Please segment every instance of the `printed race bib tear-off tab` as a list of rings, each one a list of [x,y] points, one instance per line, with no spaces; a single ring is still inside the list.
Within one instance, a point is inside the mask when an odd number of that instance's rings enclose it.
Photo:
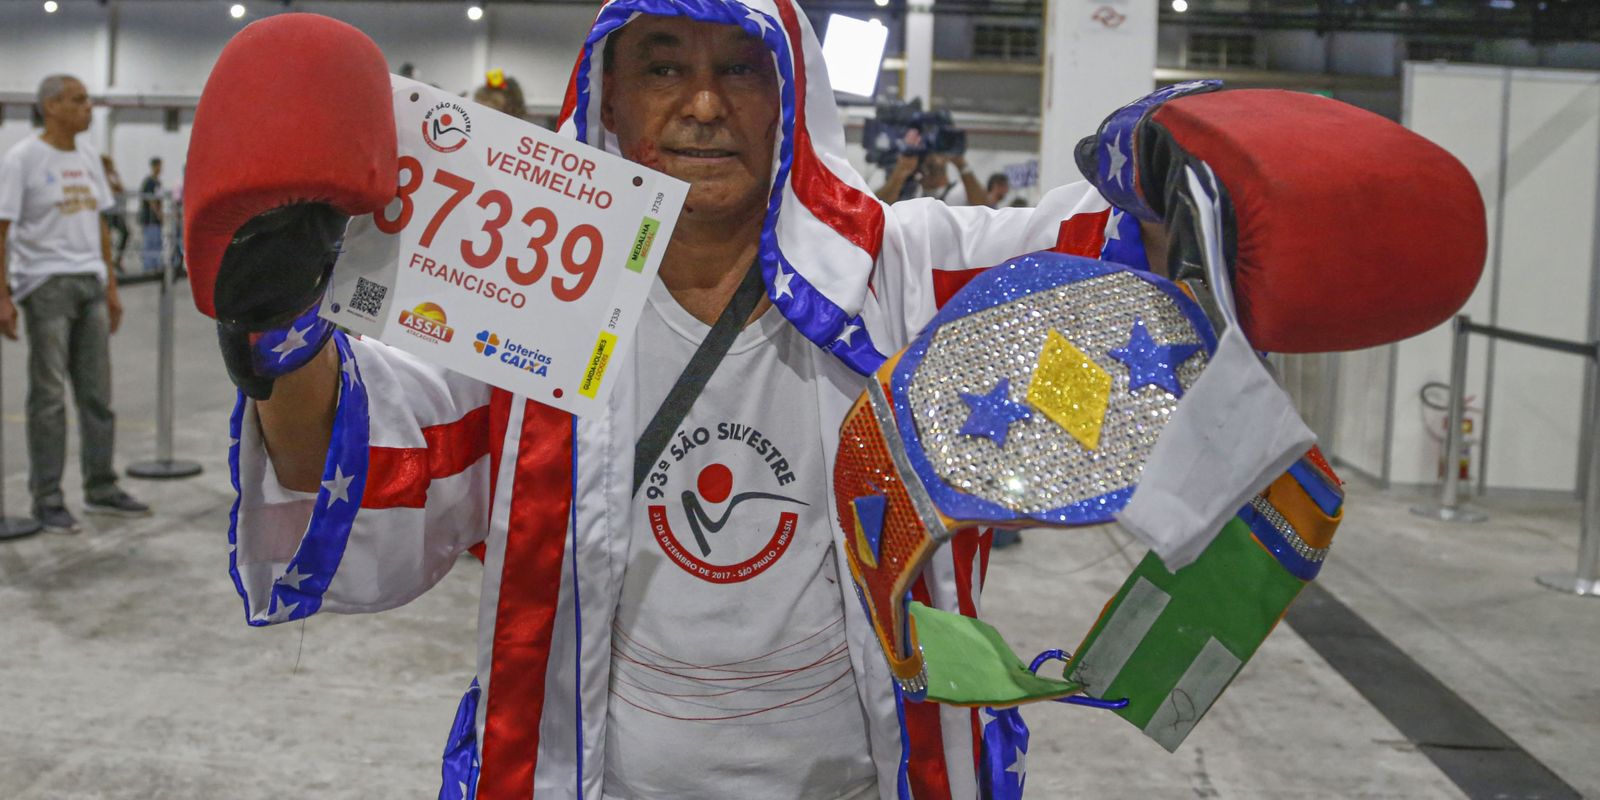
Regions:
[[[391,75],[398,132],[398,187],[395,199],[381,212],[351,220],[322,314],[335,323],[461,373],[580,416],[602,410],[686,196],[688,184],[427,85]]]

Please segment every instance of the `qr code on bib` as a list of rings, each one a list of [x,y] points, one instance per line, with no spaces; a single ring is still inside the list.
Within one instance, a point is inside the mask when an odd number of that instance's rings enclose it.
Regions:
[[[382,305],[388,289],[384,286],[375,283],[364,278],[358,278],[358,282],[354,293],[349,303],[349,307],[356,312],[376,317],[381,314]]]

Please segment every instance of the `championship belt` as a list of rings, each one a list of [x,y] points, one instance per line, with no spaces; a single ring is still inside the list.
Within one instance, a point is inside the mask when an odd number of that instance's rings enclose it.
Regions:
[[[884,365],[844,419],[834,477],[838,514],[853,543],[847,553],[850,569],[895,676],[914,693],[924,666],[908,621],[904,597],[935,549],[962,527],[1065,527],[1107,523],[1127,503],[1162,424],[1203,369],[1217,339],[1200,306],[1177,286],[1155,275],[1100,261],[1053,253],[1038,253],[1010,261],[979,275],[949,302],[911,345]]]
[[[1160,433],[1218,350],[1218,335],[1190,289],[1150,273],[1076,256],[1045,252],[1020,257],[982,273],[956,294],[908,347],[882,366],[843,422],[834,486],[852,579],[899,687],[908,697],[958,705],[1000,707],[1077,695],[1127,702],[1105,703],[1144,728],[1182,681],[1187,664],[1231,664],[1222,686],[1252,654],[1321,560],[1338,518],[1338,481],[1314,466],[1297,465],[1291,473],[1311,469],[1331,511],[1308,500],[1293,476],[1285,476],[1245,507],[1188,567],[1170,573],[1154,555],[1147,556],[1112,600],[1061,680],[1034,674],[989,625],[910,601],[910,588],[937,548],[962,528],[1065,528],[1111,523],[1133,496]],[[1293,496],[1293,517],[1307,520],[1310,508],[1328,524],[1300,531],[1273,502]],[[1218,657],[1211,642],[1218,642],[1234,661]]]

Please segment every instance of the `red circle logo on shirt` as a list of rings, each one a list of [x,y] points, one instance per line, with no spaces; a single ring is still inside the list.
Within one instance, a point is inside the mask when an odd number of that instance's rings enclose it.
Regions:
[[[715,584],[737,583],[754,578],[779,561],[790,546],[798,530],[799,510],[808,504],[787,495],[763,489],[772,483],[782,486],[795,479],[777,447],[750,426],[726,423],[684,431],[662,456],[647,482],[646,497],[657,501],[646,508],[652,537],[671,561],[695,577]],[[697,461],[703,464],[690,481],[674,475]],[[704,448],[715,453],[716,460],[706,464],[696,451]]]

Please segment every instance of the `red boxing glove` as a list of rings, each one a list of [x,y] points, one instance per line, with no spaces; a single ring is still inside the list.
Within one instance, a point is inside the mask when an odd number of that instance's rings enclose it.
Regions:
[[[188,154],[184,197],[186,255],[196,307],[222,322],[256,332],[286,323],[319,301],[345,217],[375,212],[393,199],[396,187],[396,134],[387,64],[380,50],[367,36],[348,24],[311,13],[280,14],[248,25],[227,44],[210,74],[197,107]],[[280,212],[243,231],[245,224],[274,209]]]
[[[1443,148],[1389,120],[1338,101],[1298,92],[1271,90],[1208,91],[1212,86],[1174,86],[1112,114],[1098,134],[1078,146],[1078,166],[1113,203],[1140,216],[1164,221],[1173,229],[1172,275],[1181,278],[1199,262],[1197,239],[1186,207],[1185,167],[1201,161],[1221,183],[1225,213],[1224,255],[1231,271],[1240,322],[1254,348],[1278,352],[1320,352],[1365,348],[1417,335],[1445,321],[1468,300],[1482,271],[1486,247],[1485,212],[1477,186],[1466,168]]]

